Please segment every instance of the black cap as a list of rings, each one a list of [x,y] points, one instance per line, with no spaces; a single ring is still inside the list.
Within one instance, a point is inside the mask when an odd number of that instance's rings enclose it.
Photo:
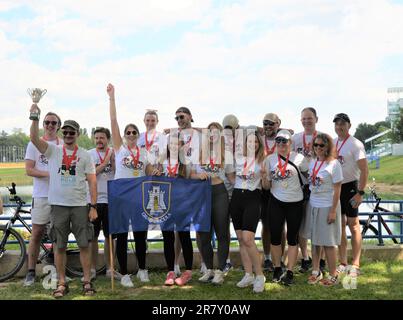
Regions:
[[[178,112],[189,114],[191,117],[192,115],[190,111],[187,107],[181,107],[174,113],[180,113]],[[194,122],[192,117],[191,122]]]
[[[338,113],[340,114],[336,114],[333,120],[333,122],[335,122],[340,119],[341,120],[345,121],[346,122],[351,123],[350,120],[349,116],[347,114],[343,113]]]
[[[60,128],[63,129],[66,127],[70,127],[74,129],[75,131],[79,132],[80,127],[78,123],[76,121],[72,120],[65,120],[65,121],[62,127]]]

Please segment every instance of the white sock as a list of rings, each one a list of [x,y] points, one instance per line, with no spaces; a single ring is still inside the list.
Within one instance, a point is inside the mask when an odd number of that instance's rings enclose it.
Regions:
[[[264,255],[265,259],[266,260],[270,259],[271,261],[271,254],[266,255],[268,254],[266,254]]]
[[[229,258],[226,260],[226,263],[230,263],[231,262]]]

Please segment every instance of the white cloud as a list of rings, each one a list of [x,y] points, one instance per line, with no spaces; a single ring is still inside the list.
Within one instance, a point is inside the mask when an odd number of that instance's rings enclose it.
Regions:
[[[386,88],[390,85],[388,78],[399,79],[397,70],[387,75],[381,67],[390,55],[403,55],[403,43],[399,41],[403,23],[403,7],[386,1],[345,1],[331,2],[312,0],[308,2],[251,0],[230,5],[214,5],[208,1],[139,2],[125,1],[112,2],[106,1],[85,1],[79,4],[65,0],[56,2],[46,1],[31,6],[38,16],[18,21],[0,22],[5,31],[0,34],[0,47],[9,49],[0,53],[0,67],[7,76],[0,79],[0,85],[6,89],[0,107],[2,128],[22,127],[27,131],[29,99],[25,94],[26,86],[46,87],[49,92],[41,102],[45,109],[52,109],[65,118],[76,118],[82,126],[89,128],[98,125],[109,125],[107,99],[105,88],[108,82],[115,83],[117,90],[118,115],[122,127],[127,121],[142,124],[143,113],[149,106],[159,110],[162,127],[175,126],[174,111],[181,105],[190,106],[198,126],[206,125],[212,121],[220,121],[228,112],[237,114],[243,124],[260,123],[264,114],[273,111],[278,113],[285,127],[300,128],[299,113],[303,106],[314,106],[318,110],[320,119],[319,128],[332,133],[332,115],[340,110],[350,113],[354,123],[380,121],[386,114]],[[192,21],[196,27],[183,31],[179,41],[165,50],[156,48],[145,53],[121,57],[119,52],[130,39],[124,37],[148,28],[159,30],[179,23]],[[61,64],[55,69],[45,63],[39,65],[30,61],[30,50],[39,50],[33,44],[24,42],[23,35],[33,42],[37,41],[58,58]],[[6,112],[12,106],[14,113]],[[97,60],[107,54],[108,58]]]

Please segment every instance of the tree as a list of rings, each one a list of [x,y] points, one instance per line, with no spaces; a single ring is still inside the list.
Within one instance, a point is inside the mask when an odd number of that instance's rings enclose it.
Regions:
[[[361,141],[363,144],[365,141],[365,140],[379,133],[375,125],[373,125],[365,123],[360,123],[357,127],[354,137]]]

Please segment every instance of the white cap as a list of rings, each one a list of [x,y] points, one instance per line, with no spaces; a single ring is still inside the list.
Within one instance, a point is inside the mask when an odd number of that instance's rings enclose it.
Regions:
[[[292,136],[290,132],[287,130],[283,129],[281,130],[277,133],[276,138],[279,137],[285,138],[286,139],[291,140]]]

